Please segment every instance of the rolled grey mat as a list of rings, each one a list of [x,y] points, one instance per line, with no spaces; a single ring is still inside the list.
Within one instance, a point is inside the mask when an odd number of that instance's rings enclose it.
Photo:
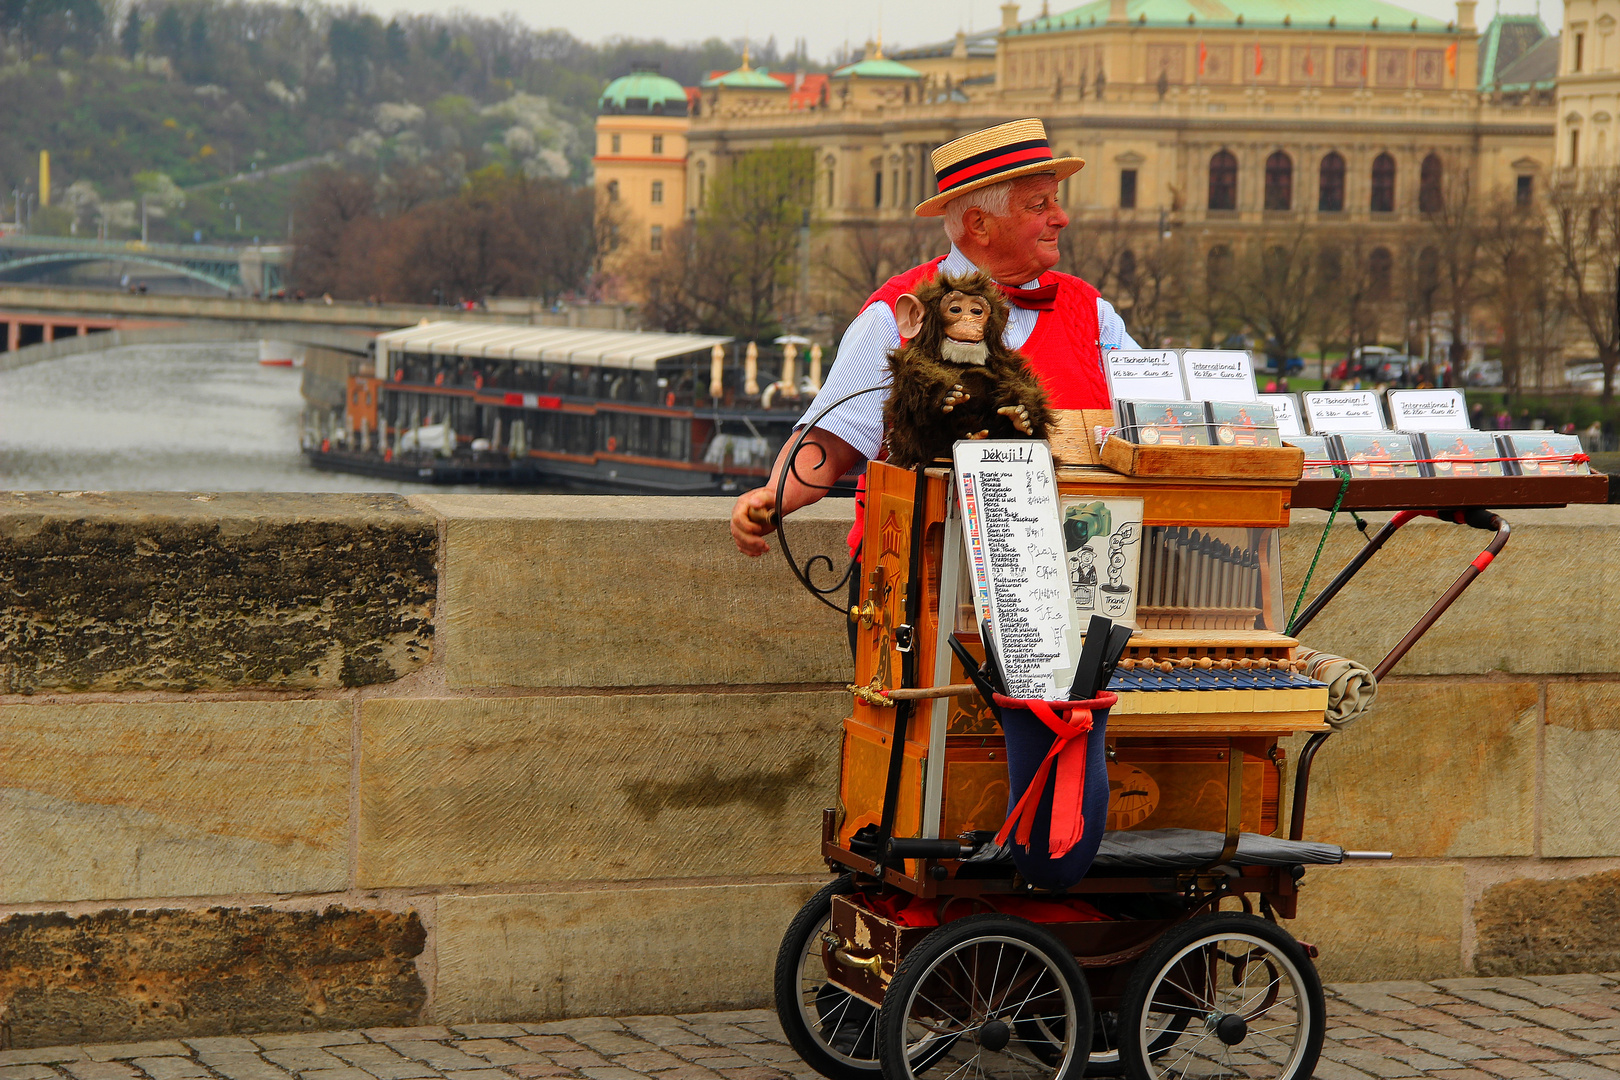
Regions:
[[[1377,683],[1371,671],[1353,660],[1301,647],[1295,654],[1295,659],[1306,661],[1305,676],[1328,685],[1329,701],[1325,716],[1327,723],[1336,730],[1341,730],[1359,718],[1373,705],[1377,690]]]
[[[1093,863],[1094,867],[1110,869],[1188,869],[1210,864],[1218,858],[1224,846],[1225,834],[1213,831],[1167,828],[1154,830],[1105,832]],[[1336,845],[1309,841],[1295,841],[1250,833],[1241,833],[1236,855],[1229,861],[1234,865],[1281,866],[1300,864],[1338,864],[1344,860],[1345,850]]]

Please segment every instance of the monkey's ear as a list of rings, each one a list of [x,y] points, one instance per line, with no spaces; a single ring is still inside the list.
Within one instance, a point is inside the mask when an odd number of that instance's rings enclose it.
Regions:
[[[897,298],[895,308],[900,337],[904,340],[908,340],[916,336],[922,325],[926,311],[926,306],[915,294],[905,293]]]

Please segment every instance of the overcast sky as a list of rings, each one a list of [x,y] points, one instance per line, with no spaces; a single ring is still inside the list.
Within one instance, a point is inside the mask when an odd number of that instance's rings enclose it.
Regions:
[[[795,39],[806,38],[810,56],[826,60],[847,41],[854,47],[881,31],[886,46],[904,47],[947,39],[959,29],[987,29],[999,23],[998,0],[802,0],[796,4],[741,0],[609,0],[599,3],[556,0],[361,0],[384,17],[398,10],[429,12],[459,7],[484,16],[513,12],[535,28],[562,28],[587,41],[599,41],[615,36],[664,39],[672,42],[695,41],[717,36],[729,40],[745,37],[762,42],[774,35],[782,52],[790,52]],[[1448,20],[1455,18],[1455,4],[1446,0],[1393,0],[1415,11]],[[1563,0],[1545,0],[1541,16],[1555,33],[1559,28]],[[1536,0],[1500,0],[1504,13],[1532,12]],[[1482,0],[1477,10],[1481,26],[1496,12],[1496,0]],[[1041,0],[1024,0],[1021,11],[1025,18],[1039,13]],[[1073,8],[1073,0],[1054,0],[1051,10],[1056,13]]]

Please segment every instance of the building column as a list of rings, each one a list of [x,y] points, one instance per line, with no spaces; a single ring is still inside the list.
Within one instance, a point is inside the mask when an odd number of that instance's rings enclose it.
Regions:
[[[20,334],[20,323],[14,320],[6,324],[7,330],[7,351],[14,352],[19,348]]]

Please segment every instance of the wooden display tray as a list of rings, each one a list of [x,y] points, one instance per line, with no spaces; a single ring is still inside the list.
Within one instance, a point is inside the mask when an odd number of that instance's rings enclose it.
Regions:
[[[1111,434],[1101,449],[1101,463],[1116,471],[1133,477],[1265,480],[1297,480],[1303,471],[1304,451],[1296,447],[1149,446],[1130,443]]]
[[[1523,476],[1431,478],[1407,477],[1352,479],[1340,508],[1348,510],[1445,509],[1466,507],[1507,508],[1552,508],[1575,504],[1608,502],[1609,476],[1598,473],[1584,476]],[[1292,495],[1292,507],[1331,510],[1338,496],[1342,481],[1338,479],[1300,480]]]

